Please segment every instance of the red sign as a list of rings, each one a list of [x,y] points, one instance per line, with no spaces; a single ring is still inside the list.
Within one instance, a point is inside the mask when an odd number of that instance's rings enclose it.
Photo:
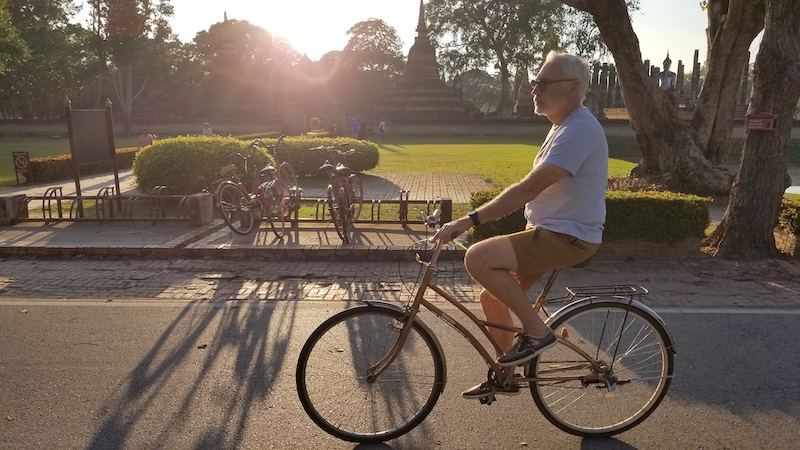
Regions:
[[[745,117],[744,128],[747,130],[776,130],[777,115],[768,113],[753,113],[755,114],[750,114]]]

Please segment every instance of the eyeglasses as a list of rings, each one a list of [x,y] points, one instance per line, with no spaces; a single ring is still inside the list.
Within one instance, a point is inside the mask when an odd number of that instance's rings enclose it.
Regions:
[[[571,81],[578,81],[574,78],[569,79],[545,80],[532,80],[531,83],[532,87],[532,91],[539,87],[540,87],[540,92],[545,92],[549,84],[552,83]]]

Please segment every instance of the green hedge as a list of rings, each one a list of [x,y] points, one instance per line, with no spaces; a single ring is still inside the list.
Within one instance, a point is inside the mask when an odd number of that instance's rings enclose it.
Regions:
[[[346,165],[358,173],[375,168],[379,160],[378,146],[373,142],[347,138],[331,138],[315,136],[302,136],[300,137],[288,137],[283,140],[285,144],[277,147],[278,157],[281,161],[287,161],[291,163],[298,176],[315,176],[320,174],[319,168],[329,157],[323,152],[308,152],[310,148],[340,144],[348,144],[341,150],[355,149],[357,153],[347,157]],[[262,139],[265,144],[273,145],[277,143],[277,139]]]
[[[800,235],[800,202],[784,198],[781,204],[781,209],[779,213],[778,224],[780,228],[799,237]]]
[[[56,156],[33,158],[30,160],[29,167],[31,177],[34,182],[47,182],[75,178],[71,155],[60,155]],[[122,148],[116,150],[117,169],[126,169],[131,167],[139,148]],[[113,166],[110,162],[85,165],[80,169],[81,175],[85,175],[108,172],[113,170]]]
[[[472,229],[472,236],[475,241],[486,239],[493,236],[502,235],[524,230],[527,222],[524,216],[524,209],[522,208],[498,220],[482,224]],[[469,209],[472,210],[489,201],[499,194],[503,190],[499,189],[485,190],[471,193],[469,204]]]
[[[219,169],[231,163],[237,164],[239,177],[249,186],[250,178],[243,170],[243,161],[236,153],[251,154],[248,142],[229,137],[183,136],[179,137],[159,140],[141,150],[134,161],[133,170],[138,191],[148,194],[154,186],[166,185],[169,194],[190,194],[197,193],[210,186],[214,180],[220,178]],[[260,168],[273,161],[264,148],[255,153],[254,163]]]
[[[693,238],[702,239],[705,235],[705,231],[710,222],[709,212],[707,207],[708,199],[699,196],[667,192],[645,191],[634,192],[626,191],[611,191],[606,194],[607,215],[604,233],[604,239],[611,241],[624,238],[631,238],[654,242],[675,242]]]
[[[208,187],[217,179],[220,168],[231,163],[237,164],[240,176],[244,175],[241,158],[237,157],[237,153],[249,152],[248,148],[253,139],[260,138],[266,145],[275,145],[279,140],[275,137],[265,137],[261,134],[235,137],[218,137],[184,136],[156,141],[151,145],[141,150],[133,166],[133,170],[138,189],[142,192],[149,192],[154,186],[166,185],[170,194],[189,194],[199,192]],[[378,160],[378,148],[374,143],[346,138],[334,139],[315,137],[289,137],[276,149],[279,160],[290,162],[299,176],[319,174],[319,168],[327,157],[323,152],[308,152],[309,148],[344,143],[348,144],[347,148],[355,148],[358,154],[348,157],[347,164],[356,171],[363,171],[376,167]],[[255,163],[262,168],[268,161],[273,162],[266,149],[260,148]],[[243,180],[250,183],[250,176],[244,176]]]
[[[611,191],[606,194],[607,217],[603,236],[604,242],[627,238],[656,242],[675,242],[691,238],[701,238],[705,236],[705,231],[710,221],[706,198],[669,192],[643,191]],[[500,220],[473,227],[473,237],[477,240],[523,230],[526,224],[522,208]],[[471,210],[487,202],[499,194],[499,190],[473,192],[469,203]]]

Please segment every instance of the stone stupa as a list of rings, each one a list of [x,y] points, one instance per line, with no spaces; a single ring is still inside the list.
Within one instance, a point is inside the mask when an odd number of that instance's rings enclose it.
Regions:
[[[436,60],[436,51],[429,39],[422,0],[420,4],[419,18],[415,42],[409,51],[406,65],[400,81],[396,87],[388,92],[380,109],[380,114],[386,119],[392,121],[434,121],[467,119],[467,112],[455,90],[447,85],[440,77],[439,65]]]

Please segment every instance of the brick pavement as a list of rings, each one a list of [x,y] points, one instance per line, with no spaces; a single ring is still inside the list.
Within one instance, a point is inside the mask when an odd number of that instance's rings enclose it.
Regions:
[[[63,299],[78,299],[103,301],[153,299],[203,301],[355,301],[371,299],[402,301],[410,297],[408,286],[412,285],[420,267],[416,263],[405,261],[375,262],[190,259],[98,259],[76,258],[49,259],[14,257],[0,260],[0,301]],[[596,261],[584,269],[567,269],[556,285],[638,284],[651,290],[646,302],[654,307],[800,308],[800,263],[775,260],[750,263],[705,259],[688,261]],[[475,302],[480,288],[469,277],[459,260],[439,262],[437,283],[466,302]]]

